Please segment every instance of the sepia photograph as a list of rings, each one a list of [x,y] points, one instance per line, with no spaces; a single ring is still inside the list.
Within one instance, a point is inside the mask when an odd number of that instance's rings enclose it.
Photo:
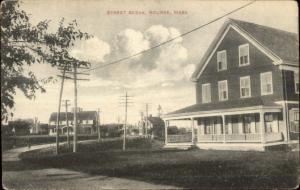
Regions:
[[[127,189],[132,190],[159,189],[299,189],[300,178],[299,127],[299,14],[297,1],[286,0],[70,0],[3,0],[1,4],[0,14],[1,26],[1,127],[2,190],[37,190],[46,189],[69,190]]]

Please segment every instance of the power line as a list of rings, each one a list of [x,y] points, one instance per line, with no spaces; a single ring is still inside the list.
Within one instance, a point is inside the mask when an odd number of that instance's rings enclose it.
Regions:
[[[249,6],[255,2],[256,0],[252,1],[251,2],[237,8],[225,14],[210,21],[202,25],[184,33],[168,40],[151,47],[147,49],[134,54],[128,56],[108,63],[103,65],[98,66],[93,68],[87,69],[86,71],[82,71],[85,72],[98,69],[100,69],[106,67],[110,65],[116,64],[123,61],[130,59],[133,57],[140,55],[149,51],[157,48],[164,45],[177,39],[185,36],[208,25],[213,23],[223,18],[240,10]]]

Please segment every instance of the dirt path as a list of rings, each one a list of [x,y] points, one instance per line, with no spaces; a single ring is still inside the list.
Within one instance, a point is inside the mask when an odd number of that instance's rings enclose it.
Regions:
[[[175,189],[176,187],[172,186],[158,185],[145,182],[127,179],[113,177],[101,176],[90,175],[85,173],[64,169],[51,168],[31,167],[23,162],[18,157],[20,153],[30,150],[45,148],[51,146],[55,146],[55,144],[48,144],[44,145],[40,145],[32,146],[29,150],[27,147],[23,148],[18,148],[10,150],[3,152],[2,157],[2,164],[3,166],[7,165],[9,169],[2,170],[2,180],[3,186],[7,189],[82,189],[86,190],[91,189]]]

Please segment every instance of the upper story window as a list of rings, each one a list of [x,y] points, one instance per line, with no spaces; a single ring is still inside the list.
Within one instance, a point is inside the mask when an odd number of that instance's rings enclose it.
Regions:
[[[251,85],[250,76],[246,76],[244,77],[240,77],[240,94],[241,98],[244,98],[251,97]]]
[[[260,74],[261,90],[261,95],[266,95],[273,94],[273,90],[272,77],[272,72],[264,72],[266,73],[262,73]]]
[[[219,81],[218,84],[219,100],[222,101],[228,100],[228,91],[227,80],[223,80],[225,81]]]
[[[244,45],[240,45],[239,48],[239,66],[243,66],[248,65],[250,64],[249,55],[249,44],[242,44]]]
[[[211,102],[211,88],[210,83],[205,83],[207,84],[202,84],[202,103],[207,103]]]
[[[294,72],[294,77],[295,91],[296,94],[299,94],[299,73]]]
[[[218,71],[226,70],[227,68],[227,57],[226,50],[222,50],[224,51],[218,51],[217,54],[217,63]]]

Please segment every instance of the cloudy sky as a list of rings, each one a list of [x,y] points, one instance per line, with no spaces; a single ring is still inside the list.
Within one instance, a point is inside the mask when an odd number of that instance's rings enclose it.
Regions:
[[[119,104],[120,98],[127,90],[129,95],[133,96],[128,117],[130,123],[137,123],[141,111],[145,111],[145,104],[150,103],[149,114],[157,115],[157,106],[161,104],[164,114],[195,103],[195,86],[189,79],[191,74],[223,23],[229,18],[233,18],[273,27],[293,32],[298,32],[297,17],[297,3],[290,1],[259,1],[233,14],[188,35],[154,50],[112,66],[94,70],[90,72],[89,82],[80,81],[78,85],[78,105],[85,110],[92,110],[101,109],[102,122],[109,123],[124,119],[124,108]],[[95,38],[79,42],[70,50],[71,54],[78,59],[90,61],[93,68],[141,51],[172,38],[212,20],[228,12],[245,4],[250,1],[211,1],[187,0],[183,1],[175,0],[114,0],[23,0],[21,6],[30,16],[31,21],[35,23],[45,19],[50,20],[50,30],[55,31],[61,18],[70,21],[76,19],[82,31],[92,34]],[[48,122],[50,113],[57,111],[60,82],[46,85],[47,93],[42,94],[38,93],[35,100],[28,100],[19,92],[16,96],[15,118],[27,118],[38,117],[41,122]],[[27,69],[35,71],[38,78],[42,78],[58,74],[55,68],[40,64]],[[73,85],[71,81],[66,81],[63,99],[70,99],[73,106]],[[168,11],[172,14],[149,14],[149,11]],[[117,11],[122,12],[126,11],[126,14],[116,14]],[[184,14],[174,14],[174,11],[180,11]],[[127,14],[132,10],[136,14]]]

